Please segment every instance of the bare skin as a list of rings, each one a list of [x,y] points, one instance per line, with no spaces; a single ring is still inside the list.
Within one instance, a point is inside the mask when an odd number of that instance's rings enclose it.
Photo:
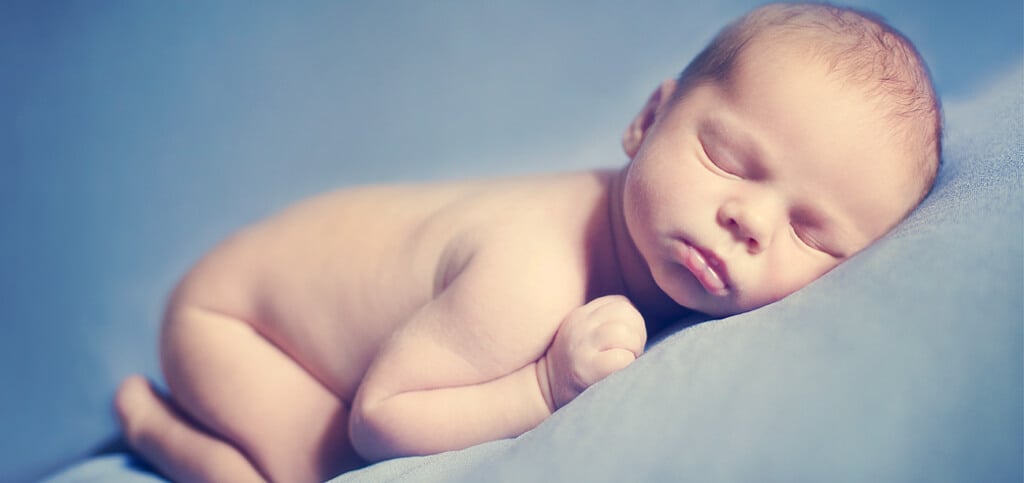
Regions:
[[[364,188],[330,194],[298,205],[227,240],[196,266],[174,293],[166,316],[161,348],[167,382],[179,410],[160,400],[141,379],[126,380],[117,401],[130,443],[174,480],[220,479],[220,472],[279,481],[318,481],[364,463],[353,453],[352,442],[364,457],[375,460],[406,454],[428,454],[519,434],[534,426],[590,384],[628,364],[641,353],[647,336],[643,317],[624,297],[600,297],[627,292],[612,238],[608,197],[617,172],[586,172],[519,179]],[[600,314],[581,322],[592,341],[592,370],[551,398],[544,355],[568,313],[584,310]],[[684,311],[658,292],[644,271],[633,271],[641,276],[630,282],[646,294],[653,322]],[[148,452],[147,438],[171,438],[156,427],[174,428],[181,443],[167,442]],[[394,438],[385,424],[392,424],[411,434],[445,434],[436,438]],[[196,453],[218,461],[181,471]],[[627,253],[626,263],[637,263],[635,252]],[[216,468],[217,474],[205,475],[203,468]],[[362,411],[351,417],[353,405]]]
[[[115,401],[129,444],[172,479],[190,481],[319,481],[370,461],[456,449],[524,433],[593,384],[632,362],[643,350],[648,332],[692,310],[720,316],[746,311],[784,297],[841,263],[889,229],[911,208],[920,189],[879,114],[867,108],[861,93],[828,76],[822,65],[749,46],[729,83],[702,83],[673,103],[674,80],[659,86],[624,135],[623,145],[632,162],[621,170],[439,184],[368,187],[332,193],[302,203],[239,233],[212,251],[183,280],[169,302],[161,339],[161,359],[173,402],[161,400],[141,377],[127,379]]]

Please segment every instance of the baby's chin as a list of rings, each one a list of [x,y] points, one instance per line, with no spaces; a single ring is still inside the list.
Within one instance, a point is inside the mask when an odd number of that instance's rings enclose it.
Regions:
[[[732,288],[728,294],[719,296],[710,294],[705,291],[699,285],[696,287],[698,296],[694,297],[690,296],[696,292],[684,291],[676,297],[672,292],[665,291],[676,303],[686,309],[716,318],[723,318],[755,310],[785,298],[789,294],[753,299],[743,292]]]
[[[657,267],[662,270],[652,271],[653,279],[658,288],[674,302],[684,309],[716,318],[723,318],[748,312],[779,301],[800,289],[767,291],[749,290],[729,284],[723,294],[713,294],[698,281],[686,268],[679,264],[667,264]]]
[[[669,276],[667,280],[661,280],[656,276],[655,281],[661,291],[665,294],[676,304],[689,311],[695,312],[716,318],[720,318],[744,312],[735,299],[735,292],[731,291],[724,295],[715,295],[708,293],[700,283],[690,277],[673,277]]]

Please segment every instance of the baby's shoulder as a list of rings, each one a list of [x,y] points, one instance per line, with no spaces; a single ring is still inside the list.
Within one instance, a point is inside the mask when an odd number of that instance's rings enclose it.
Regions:
[[[523,282],[524,290],[549,292],[572,286],[572,299],[583,292],[588,272],[587,262],[588,236],[596,217],[607,217],[607,176],[599,171],[574,173],[485,181],[438,214],[437,226],[442,226],[451,233],[442,263],[444,280],[448,282],[472,264],[475,276],[495,280],[503,286]]]
[[[458,186],[458,195],[451,197],[452,202],[438,210],[429,222],[435,229],[450,232],[453,236],[451,242],[460,247],[471,248],[475,252],[489,252],[496,251],[523,257],[556,255],[562,256],[566,250],[573,252],[580,250],[587,230],[595,216],[607,216],[607,174],[597,171],[580,172],[519,177],[468,182]]]

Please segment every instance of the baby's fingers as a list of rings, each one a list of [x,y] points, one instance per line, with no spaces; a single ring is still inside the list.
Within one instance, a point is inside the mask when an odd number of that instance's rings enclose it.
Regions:
[[[624,349],[632,353],[635,358],[643,352],[646,341],[646,330],[642,324],[631,323],[620,320],[607,322],[596,328],[592,334],[592,343],[596,350],[603,352],[614,349]]]
[[[592,368],[594,372],[589,383],[593,384],[601,380],[611,374],[624,368],[633,362],[636,358],[633,352],[625,349],[616,348],[603,351],[597,354],[594,359]]]

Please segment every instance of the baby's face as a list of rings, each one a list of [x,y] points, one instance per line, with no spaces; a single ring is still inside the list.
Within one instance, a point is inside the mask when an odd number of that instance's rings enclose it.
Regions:
[[[921,187],[901,145],[887,132],[892,126],[859,89],[844,86],[839,76],[826,76],[824,66],[751,47],[741,56],[729,83],[709,82],[695,86],[675,104],[653,95],[647,110],[658,109],[654,124],[627,132],[623,145],[632,158],[625,183],[624,208],[628,230],[659,287],[680,305],[712,315],[736,314],[776,301],[811,282],[875,240],[896,224],[917,200]],[[671,80],[661,90],[675,88]]]

